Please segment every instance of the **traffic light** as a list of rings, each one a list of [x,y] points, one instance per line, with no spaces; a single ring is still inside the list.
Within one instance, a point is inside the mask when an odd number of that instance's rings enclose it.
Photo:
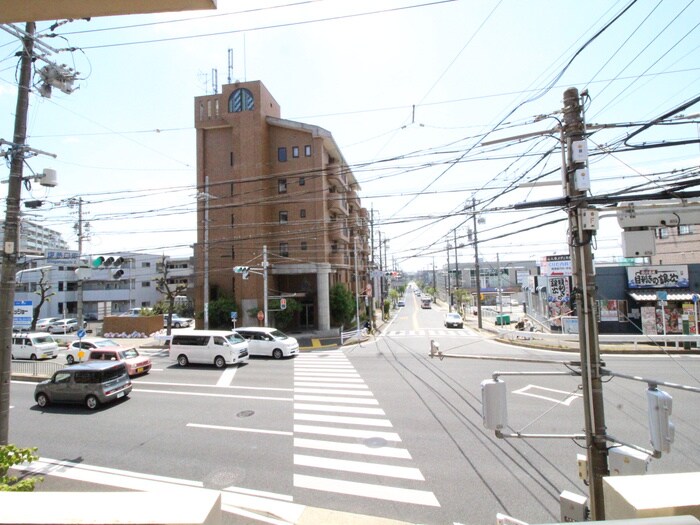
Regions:
[[[242,274],[242,278],[244,279],[248,279],[249,277],[250,267],[246,266],[237,266],[233,268],[234,273],[238,273]]]
[[[98,256],[91,259],[91,267],[94,269],[109,269],[111,274],[112,279],[117,280],[121,279],[125,273],[121,266],[125,261],[124,257],[119,256],[115,257],[111,256]]]

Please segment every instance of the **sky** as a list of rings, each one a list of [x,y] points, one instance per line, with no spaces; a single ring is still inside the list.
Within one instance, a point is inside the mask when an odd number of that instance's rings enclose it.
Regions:
[[[90,235],[82,247],[85,254],[133,252],[188,256],[196,239],[196,148],[194,126],[194,97],[212,93],[230,80],[260,80],[281,106],[282,118],[317,125],[330,131],[360,184],[360,199],[374,217],[375,246],[381,233],[389,266],[406,272],[445,266],[448,244],[457,243],[459,261],[474,260],[472,231],[476,211],[480,258],[487,261],[539,260],[542,256],[568,253],[565,211],[541,206],[514,211],[517,203],[537,203],[562,196],[557,127],[565,89],[572,87],[589,91],[584,113],[588,125],[607,125],[589,136],[591,194],[628,196],[697,177],[700,154],[699,103],[671,116],[674,125],[653,125],[624,144],[625,137],[700,95],[700,1],[612,0],[482,0],[353,0],[267,1],[219,0],[217,10],[94,18],[62,24],[50,36],[52,20],[36,24],[43,43],[57,50],[45,58],[75,69],[79,78],[71,95],[54,90],[50,99],[31,94],[28,122],[28,145],[57,155],[28,158],[24,174],[55,168],[59,185],[49,189],[34,183],[22,192],[23,200],[45,200],[42,208],[26,211],[26,217],[62,233],[71,246],[77,249],[76,212],[65,201],[80,198]],[[17,93],[18,39],[3,31],[0,37],[0,139],[12,140]],[[599,261],[622,257],[620,232],[613,210],[602,210],[593,252]],[[228,66],[229,49],[233,56],[232,72]],[[669,146],[649,148],[662,140]]]

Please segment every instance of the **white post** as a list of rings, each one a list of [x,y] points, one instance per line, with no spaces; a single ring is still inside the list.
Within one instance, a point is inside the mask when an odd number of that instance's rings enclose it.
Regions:
[[[263,269],[263,293],[264,309],[263,311],[264,315],[263,326],[269,326],[268,321],[268,266],[267,251],[267,247],[265,244],[263,247],[263,261],[262,265]]]

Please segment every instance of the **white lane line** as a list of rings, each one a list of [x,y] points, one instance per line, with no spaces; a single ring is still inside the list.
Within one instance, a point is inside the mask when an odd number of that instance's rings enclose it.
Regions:
[[[356,378],[360,377],[358,373],[354,372],[313,372],[299,371],[295,371],[295,377],[322,377],[345,378],[345,377],[352,378]]]
[[[372,426],[393,428],[392,424],[389,420],[346,416],[337,416],[321,414],[311,414],[295,412],[294,417],[295,420],[331,423]]]
[[[381,438],[387,441],[397,442],[401,442],[401,439],[397,433],[371,430],[348,429],[344,428],[317,426],[313,425],[294,424],[294,433],[318,434],[339,437],[347,437],[363,439],[376,438]]]
[[[359,496],[378,499],[436,507],[440,506],[433,492],[371,484],[328,479],[294,474],[294,486],[297,487],[341,494]]]
[[[240,427],[223,426],[215,425],[198,424],[194,423],[189,423],[185,426],[189,427],[222,430],[242,432],[255,433],[288,436],[292,436],[294,433],[287,431],[282,431],[259,429]]]
[[[240,395],[228,394],[208,393],[188,392],[164,390],[140,389],[133,388],[133,392],[154,393],[175,395],[209,397],[225,398],[246,399],[264,400],[273,401],[293,401],[292,398],[273,397],[263,396],[256,396]]]
[[[219,379],[216,384],[217,387],[228,386],[230,385],[239,367],[227,367],[222,373]]]
[[[224,491],[239,494],[243,494],[251,496],[274,499],[282,501],[293,502],[293,496],[289,495],[251,489],[243,488],[241,487],[231,486],[220,490]]]
[[[321,412],[328,412],[349,413],[369,415],[379,415],[384,416],[385,412],[380,408],[351,407],[345,406],[324,405],[301,403],[294,403],[294,410],[305,410]]]
[[[292,392],[294,388],[254,387],[256,386],[237,386],[231,385],[220,387],[218,385],[208,384],[179,383],[169,382],[157,382],[143,381],[139,380],[138,385],[170,386],[201,388],[216,388],[233,389],[246,390],[269,391],[288,392]]]
[[[368,399],[332,396],[330,395],[321,396],[313,395],[300,395],[294,394],[294,401],[324,402],[341,403],[365,405],[378,405],[378,401],[374,399]]]
[[[373,396],[372,392],[368,391],[347,390],[341,389],[315,388],[295,387],[294,391],[295,393],[312,394],[321,394],[340,395],[369,396]]]
[[[314,381],[308,380],[310,381],[295,381],[295,387],[322,387],[325,389],[330,389],[341,388],[362,390],[363,389],[368,390],[368,386],[364,384],[342,383],[332,382],[334,383],[326,383]]]
[[[300,438],[294,438],[294,445],[295,447],[346,453],[406,459],[412,459],[408,450],[400,448],[388,447],[370,447],[364,444],[337,442]]]
[[[404,467],[347,460],[341,460],[328,458],[294,454],[294,465],[334,470],[398,478],[425,481],[419,469],[411,467]]]

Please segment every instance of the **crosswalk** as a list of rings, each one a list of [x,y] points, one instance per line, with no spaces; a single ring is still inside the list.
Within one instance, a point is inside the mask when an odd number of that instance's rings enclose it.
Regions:
[[[403,447],[400,436],[392,430],[393,425],[347,357],[340,352],[320,352],[296,356],[294,371],[294,486],[298,488],[435,507],[441,506],[434,494],[425,488],[425,480],[419,469],[414,466],[409,451]]]
[[[400,337],[472,337],[479,335],[472,330],[467,328],[459,329],[451,329],[445,328],[443,329],[429,329],[407,330],[389,330],[381,334],[380,337],[387,337],[391,338]]]

